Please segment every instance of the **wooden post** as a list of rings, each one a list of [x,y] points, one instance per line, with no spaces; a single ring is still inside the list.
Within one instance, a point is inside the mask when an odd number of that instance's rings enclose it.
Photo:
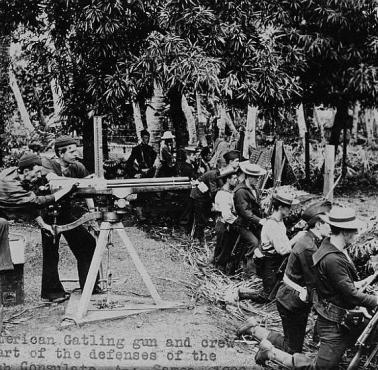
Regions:
[[[305,133],[305,172],[307,187],[310,183],[310,148],[309,137],[309,133],[307,130]]]
[[[102,127],[102,117],[100,116],[94,116],[94,154],[95,170],[95,174],[99,177],[104,177],[103,162],[103,148]]]
[[[326,196],[328,195],[328,199],[333,202],[333,191],[329,193],[331,189],[333,189],[334,182],[334,178],[335,156],[335,149],[334,145],[327,145],[325,149],[325,157],[324,176],[323,195]]]
[[[274,184],[275,184],[280,180],[279,178],[280,176],[279,175],[281,171],[281,168],[283,160],[283,141],[279,141],[276,141],[275,148],[274,169],[274,174],[273,172],[274,180]]]
[[[142,119],[141,114],[139,103],[135,101],[132,101],[133,113],[134,122],[136,130],[136,134],[139,142],[140,139],[141,141],[141,137],[140,133],[144,128]]]
[[[373,112],[371,109],[366,109],[365,112],[365,121],[367,136],[367,144],[370,145],[372,144],[373,140],[373,123],[374,119]]]

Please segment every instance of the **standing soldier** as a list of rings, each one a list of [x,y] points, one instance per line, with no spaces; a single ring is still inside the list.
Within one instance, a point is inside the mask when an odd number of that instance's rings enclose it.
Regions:
[[[204,242],[204,230],[209,219],[212,205],[214,201],[216,193],[223,184],[222,177],[231,172],[236,172],[239,165],[239,151],[232,151],[225,154],[225,158],[227,166],[220,171],[219,169],[210,170],[198,178],[199,183],[196,188],[192,189],[190,197],[193,199],[193,208],[195,227],[195,237],[198,238],[201,244]]]
[[[152,146],[149,145],[150,135],[147,130],[142,130],[140,134],[142,139],[141,143],[134,147],[126,163],[127,173],[133,177],[138,178],[146,178],[153,177],[155,173],[154,163],[157,155]],[[150,194],[138,194],[137,199],[131,203],[135,208],[137,216],[140,221],[145,221],[146,219],[143,213],[143,208],[150,199]]]
[[[147,130],[143,130],[140,132],[141,138],[141,143],[134,147],[126,163],[127,172],[131,177],[140,178],[144,178],[153,177],[154,173],[154,163],[157,155],[152,146],[149,145],[150,135]]]
[[[46,233],[42,233],[43,268],[42,273],[42,288],[41,297],[51,301],[68,299],[69,295],[65,291],[60,281],[58,270],[59,254],[59,245],[60,235],[54,236]],[[50,159],[43,157],[42,162],[43,168],[49,178],[49,173],[60,176],[76,178],[82,178],[87,176],[88,172],[84,165],[78,161],[78,153],[76,140],[69,136],[61,136],[56,139],[55,144],[55,151],[58,159]],[[95,239],[82,225],[78,227],[62,233],[66,240],[77,261],[78,272],[80,288],[83,289],[96,245]],[[56,220],[58,224],[67,224],[77,220],[73,215],[73,208],[70,202],[63,203],[59,214]],[[96,282],[93,292],[94,294],[103,293]],[[53,223],[53,219],[51,215],[44,215],[48,223]],[[87,204],[92,208],[93,206],[91,202]]]
[[[237,185],[238,177],[236,173],[231,173],[225,176],[226,183],[223,186],[217,193],[215,197],[215,211],[219,213],[215,227],[216,233],[216,245],[214,253],[214,262],[215,266],[223,270],[225,270],[227,264],[230,260],[232,248],[237,238],[238,233],[234,225],[237,218],[234,205],[233,196],[233,191]]]
[[[175,175],[175,161],[174,152],[173,141],[175,137],[171,131],[165,131],[161,138],[160,157],[160,166],[159,173],[161,177],[170,177]]]
[[[199,175],[201,175],[205,173],[211,169],[210,163],[209,163],[211,159],[211,151],[209,147],[204,147],[201,151],[199,160],[199,164],[198,169]]]
[[[234,201],[236,212],[240,219],[240,228],[239,232],[240,236],[236,261],[237,265],[243,260],[247,252],[251,253],[259,245],[260,234],[262,223],[262,211],[260,205],[260,194],[256,186],[258,180],[260,176],[264,175],[266,171],[258,165],[249,163],[242,162],[239,167],[245,175],[245,180],[236,187],[234,194]]]
[[[197,173],[194,165],[196,161],[196,159],[197,147],[193,145],[188,145],[190,146],[185,147],[184,155],[185,157],[185,161],[181,163],[177,171],[179,176],[189,177],[191,179],[196,179],[197,175]]]

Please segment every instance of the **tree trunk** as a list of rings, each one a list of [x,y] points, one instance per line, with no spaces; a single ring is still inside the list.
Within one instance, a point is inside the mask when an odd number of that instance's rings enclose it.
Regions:
[[[178,88],[174,87],[168,92],[168,96],[170,105],[170,118],[176,133],[176,147],[182,147],[186,146],[189,140],[189,137],[187,129],[185,116],[182,109],[181,105],[182,101],[182,97],[181,93]]]
[[[206,122],[206,118],[203,112],[203,108],[201,102],[201,97],[199,93],[196,93],[197,116],[198,118],[198,128],[197,132],[198,136],[198,139],[202,147],[207,147],[208,145],[206,138],[205,132]]]
[[[296,110],[297,121],[299,130],[299,134],[301,138],[303,147],[305,147],[305,135],[307,131],[306,121],[305,120],[304,113],[304,109],[303,104],[300,104],[298,108]]]
[[[341,132],[343,128],[348,126],[348,121],[352,119],[348,116],[348,105],[343,103],[341,103],[337,105],[337,110],[332,128],[329,144],[335,146],[335,155],[337,154],[338,148],[340,142],[340,138]]]
[[[154,91],[153,96],[150,101],[147,107],[146,112],[146,117],[149,133],[150,131],[151,137],[150,142],[153,147],[158,154],[160,150],[160,138],[162,135],[163,126],[162,124],[161,113],[163,109],[164,105],[164,98],[162,89],[160,85],[154,80]]]
[[[133,115],[136,132],[136,133],[138,140],[141,140],[141,136],[140,133],[144,128],[144,127],[141,114],[140,107],[138,102],[133,101],[132,103],[133,111]]]
[[[366,109],[365,112],[365,121],[367,136],[367,144],[370,146],[372,144],[373,140],[373,127],[374,119],[373,110],[369,109]]]
[[[9,82],[15,97],[20,115],[23,123],[28,130],[33,131],[34,127],[31,122],[30,118],[23,100],[23,98],[20,90],[15,76],[12,70],[10,70],[9,73]]]
[[[62,117],[63,106],[62,91],[55,77],[50,80],[50,86],[52,94],[53,102],[54,113],[52,118],[49,124],[54,124],[60,121]]]
[[[193,114],[192,108],[190,107],[188,103],[185,95],[182,95],[182,98],[181,105],[183,113],[184,113],[187,124],[187,128],[189,135],[189,144],[194,145],[197,143],[197,137],[195,121]]]
[[[355,106],[354,104],[353,115],[353,125],[351,133],[351,139],[355,140],[353,141],[357,140],[358,128],[359,114],[361,109],[360,104],[359,102],[356,102]]]
[[[0,101],[0,135],[4,134],[6,125],[12,114],[11,109],[12,106],[11,101],[11,91],[9,85],[9,76],[8,72],[10,59],[9,51],[10,47],[11,37],[9,36],[2,36],[0,39],[0,92],[1,96]],[[4,147],[4,143],[1,143],[0,150],[0,165],[4,164],[3,163]]]
[[[225,106],[222,103],[220,106],[220,117],[217,122],[218,130],[219,128],[219,133],[218,137],[220,137],[224,136],[225,132],[225,128],[227,123],[227,114]]]
[[[248,105],[247,119],[246,124],[245,136],[243,146],[243,157],[245,158],[249,158],[249,147],[256,148],[256,124],[258,112],[258,108],[257,107]]]

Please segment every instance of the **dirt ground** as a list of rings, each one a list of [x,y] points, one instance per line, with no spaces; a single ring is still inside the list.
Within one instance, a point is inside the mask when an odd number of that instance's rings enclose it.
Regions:
[[[0,369],[73,369],[91,367],[98,369],[116,368],[120,369],[139,368],[205,368],[224,369],[257,368],[253,361],[256,346],[235,341],[235,329],[239,323],[232,319],[219,308],[194,299],[193,294],[198,281],[193,270],[177,253],[177,239],[158,241],[150,238],[148,227],[144,226],[144,232],[132,222],[128,222],[127,233],[163,299],[183,302],[183,308],[143,313],[119,319],[62,328],[61,324],[67,304],[53,305],[43,304],[40,299],[41,262],[40,232],[34,227],[17,224],[11,225],[12,232],[20,233],[26,237],[25,292],[25,305],[4,309],[4,326],[0,342]],[[116,237],[110,254],[111,270],[113,278],[112,292],[143,301],[148,292],[120,240]],[[378,216],[378,196],[374,193],[355,192],[351,195],[338,195],[334,201],[355,206],[360,217],[367,221]],[[63,239],[61,243],[60,279],[75,279],[77,275],[74,258]],[[76,282],[65,282],[65,287],[70,292],[79,286]],[[107,257],[106,253],[104,265],[106,273]]]
[[[48,365],[59,365],[63,368],[74,368],[84,365],[99,368],[141,368],[186,367],[249,368],[254,365],[250,353],[241,350],[233,341],[234,323],[230,322],[226,323],[227,318],[219,309],[214,316],[214,310],[203,302],[195,302],[192,297],[190,286],[195,286],[196,282],[191,268],[178,258],[176,250],[167,242],[161,242],[148,238],[145,232],[133,226],[126,228],[127,233],[151,277],[160,295],[166,300],[183,302],[183,308],[150,312],[111,321],[104,321],[65,328],[61,328],[60,324],[64,317],[66,304],[45,305],[40,301],[41,257],[40,235],[36,228],[16,224],[11,227],[12,232],[22,234],[27,238],[25,272],[25,305],[4,309],[4,330],[0,340],[0,369],[4,369],[10,364],[11,368],[34,369],[33,364]],[[142,299],[148,292],[120,241],[116,237],[110,254],[112,275],[115,280],[111,289],[115,293]],[[63,239],[60,251],[60,263],[59,267],[61,279],[75,279],[77,275],[74,258]],[[68,291],[77,288],[78,283],[66,282],[65,286]],[[17,348],[20,352],[17,358],[13,352],[5,356],[5,351]],[[41,358],[32,358],[35,352],[42,349]],[[80,358],[74,358],[74,351],[80,351]],[[103,360],[101,351],[110,351]],[[104,261],[105,273],[108,258],[106,253]],[[49,338],[54,344],[45,344]],[[90,337],[87,343],[83,335]]]

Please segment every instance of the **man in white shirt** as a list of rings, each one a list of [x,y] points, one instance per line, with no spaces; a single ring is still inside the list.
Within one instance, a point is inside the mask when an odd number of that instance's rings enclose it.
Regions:
[[[236,173],[230,173],[225,178],[225,183],[221,189],[217,193],[215,197],[215,210],[218,214],[217,220],[215,228],[216,232],[216,246],[214,252],[214,262],[215,266],[223,270],[225,270],[227,264],[230,260],[232,249],[237,237],[237,232],[234,226],[234,224],[237,218],[233,198],[233,191],[238,181],[238,177]]]
[[[293,239],[289,240],[286,234],[286,228],[283,219],[289,215],[290,209],[293,202],[292,198],[285,194],[275,193],[273,196],[273,212],[271,216],[266,219],[262,228],[261,235],[261,244],[258,249],[255,250],[255,256],[256,260],[260,260],[260,265],[261,277],[263,281],[263,291],[256,297],[255,301],[265,302],[269,300],[268,298],[277,281],[277,272],[284,259],[290,252],[291,248],[302,234],[302,233],[297,234]]]

